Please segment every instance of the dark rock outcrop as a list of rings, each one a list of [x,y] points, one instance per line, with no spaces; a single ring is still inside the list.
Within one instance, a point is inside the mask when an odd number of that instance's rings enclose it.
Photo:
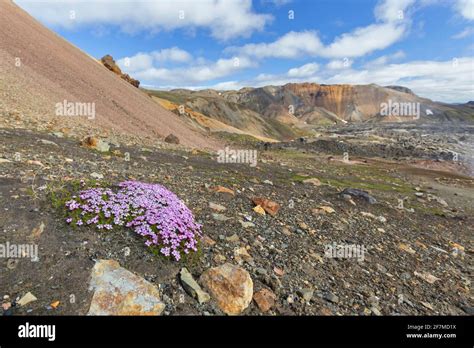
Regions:
[[[105,55],[105,56],[101,58],[101,61],[104,66],[116,74],[129,83],[138,88],[140,84],[140,81],[134,79],[127,74],[123,74],[121,70],[116,64],[112,56],[108,55]]]
[[[165,142],[173,144],[179,144],[180,142],[178,137],[173,134],[169,134],[164,140]]]

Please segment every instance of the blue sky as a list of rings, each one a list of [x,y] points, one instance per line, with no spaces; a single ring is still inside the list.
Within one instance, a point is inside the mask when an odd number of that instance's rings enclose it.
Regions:
[[[143,86],[166,89],[173,88],[202,88],[235,89],[248,86],[278,85],[290,82],[298,82],[403,85],[413,89],[418,95],[445,102],[463,102],[474,99],[474,0],[209,0],[173,0],[111,1],[104,0],[52,1],[15,0],[15,2],[44,24],[92,56],[98,58],[110,53],[125,72],[140,80]]]

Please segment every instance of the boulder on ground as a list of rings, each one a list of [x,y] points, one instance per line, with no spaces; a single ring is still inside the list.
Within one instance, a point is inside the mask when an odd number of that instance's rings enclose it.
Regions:
[[[110,146],[107,142],[100,139],[92,136],[87,137],[81,141],[81,145],[94,149],[100,152],[107,152],[110,150]]]
[[[218,267],[210,268],[201,275],[200,280],[201,284],[205,287],[214,299],[216,300],[219,307],[222,311],[229,315],[238,315],[247,308],[252,300],[253,294],[253,282],[248,272],[243,268],[227,263]]]
[[[256,197],[252,199],[252,200],[255,205],[260,206],[269,214],[274,217],[278,212],[280,208],[279,204],[273,201],[264,198],[258,197]]]
[[[92,270],[90,285],[90,289],[94,292],[88,315],[159,315],[163,312],[165,305],[160,299],[160,295],[158,289],[153,285],[141,277],[121,267],[117,261],[111,260],[98,260]]]
[[[179,138],[173,134],[169,134],[164,140],[165,142],[173,144],[179,144],[180,142]]]
[[[342,196],[346,195],[349,196],[362,199],[369,203],[370,204],[374,204],[377,202],[376,199],[367,192],[359,189],[350,188],[346,188],[339,194]]]
[[[194,279],[192,275],[187,268],[182,268],[180,272],[180,279],[184,289],[189,295],[198,300],[199,303],[201,304],[210,300],[210,296],[204,291],[202,289],[199,285]]]
[[[267,289],[264,288],[254,294],[253,298],[259,308],[262,312],[266,312],[271,309],[274,305],[276,300],[276,296],[271,290]]]

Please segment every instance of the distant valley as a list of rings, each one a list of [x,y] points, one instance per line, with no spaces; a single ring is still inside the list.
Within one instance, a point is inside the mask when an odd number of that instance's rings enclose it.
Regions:
[[[418,122],[422,123],[441,122],[474,122],[472,102],[460,105],[442,103],[419,97],[407,88],[399,86],[382,87],[374,84],[366,85],[324,85],[312,83],[302,83],[279,86],[267,86],[259,88],[244,88],[237,91],[220,91],[209,89],[196,91],[181,89],[168,91],[146,90],[148,94],[164,107],[178,114],[187,116],[188,121],[211,132],[225,131],[230,133],[237,131],[255,136],[259,138],[264,137],[279,140],[289,140],[298,136],[311,134],[314,126],[367,122]]]

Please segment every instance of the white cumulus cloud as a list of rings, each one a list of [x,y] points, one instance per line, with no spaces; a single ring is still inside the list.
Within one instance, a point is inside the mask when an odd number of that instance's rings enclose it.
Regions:
[[[410,25],[410,20],[408,14],[409,6],[413,4],[415,0],[386,0],[379,2],[375,10],[375,17],[377,22],[366,26],[356,28],[350,32],[344,33],[334,39],[331,43],[324,45],[316,31],[289,32],[271,43],[253,43],[238,47],[228,47],[227,52],[237,52],[242,55],[246,55],[260,59],[271,57],[278,58],[296,58],[308,56],[314,57],[318,56],[326,58],[349,58],[360,57],[378,50],[385,49],[401,39],[407,31]]]
[[[305,77],[313,75],[319,70],[319,65],[315,63],[309,63],[299,67],[290,69],[287,74],[290,77]]]
[[[163,62],[169,61],[174,62],[186,62],[191,61],[192,57],[192,55],[188,53],[188,52],[177,47],[173,47],[171,48],[163,49],[159,51],[156,51],[152,53],[153,57],[158,61]]]
[[[326,69],[333,70],[337,70],[350,68],[353,62],[354,61],[347,58],[345,58],[343,59],[331,60],[330,62],[325,65]]]
[[[469,20],[474,20],[474,0],[457,0],[457,2],[455,6],[457,11],[465,18]]]
[[[125,57],[118,60],[118,64],[123,71],[144,82],[144,84],[158,86],[163,88],[168,87],[176,87],[188,85],[198,85],[205,82],[225,77],[243,70],[256,66],[255,62],[245,57],[222,58],[215,61],[208,61],[201,59],[197,59],[185,66],[166,68],[162,67],[158,58],[162,58],[159,53],[163,53],[163,50],[158,52],[140,53],[131,57]]]
[[[304,56],[316,56],[321,50],[323,46],[316,32],[312,31],[295,32],[291,31],[282,36],[273,42],[269,43],[247,44],[240,47],[230,47],[225,51],[230,52],[238,52],[239,54],[254,57],[260,59],[271,57],[280,58],[298,58]]]
[[[79,0],[46,1],[42,0],[15,0],[17,4],[42,22],[53,27],[72,28],[88,25],[116,25],[126,32],[171,30],[183,28],[204,28],[209,29],[213,37],[222,40],[226,40],[236,37],[247,37],[255,31],[260,31],[274,18],[270,15],[256,13],[252,7],[252,0],[201,0],[197,1],[167,0],[152,1],[148,0],[123,1],[103,0],[95,0],[94,2]]]

